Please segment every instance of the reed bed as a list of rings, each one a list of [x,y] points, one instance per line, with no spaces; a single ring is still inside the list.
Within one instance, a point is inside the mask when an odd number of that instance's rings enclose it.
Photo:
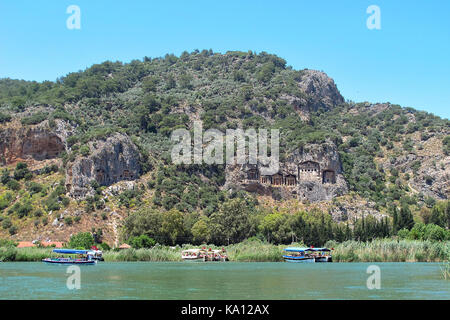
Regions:
[[[383,239],[380,239],[369,242],[348,241],[338,244],[330,241],[326,245],[334,248],[333,253],[333,261],[340,262],[438,262],[445,261],[450,259],[450,241],[442,242],[419,241]]]
[[[348,241],[341,243],[330,241],[325,246],[333,249],[333,261],[338,262],[447,262],[443,268],[446,277],[450,278],[450,267],[448,262],[450,258],[450,241],[441,242],[383,239],[368,242]],[[289,245],[276,245],[254,239],[250,239],[243,242],[225,247],[230,261],[243,262],[275,262],[282,261],[283,250]],[[127,249],[118,251],[112,250],[104,252],[103,256],[106,261],[114,262],[139,261],[181,261],[181,251],[186,249],[200,247],[188,244],[181,246],[171,247],[158,245],[149,249]],[[28,248],[0,247],[0,261],[39,261],[51,255],[52,248]],[[221,249],[221,246],[203,245],[208,249]],[[295,243],[288,246],[304,246],[303,244]]]
[[[244,241],[244,242],[228,246],[226,249],[230,261],[245,262],[277,262],[282,261],[283,249],[287,246],[277,246],[269,243],[258,241]]]
[[[251,262],[273,262],[282,261],[282,254],[284,246],[277,246],[272,244],[259,241],[244,241],[244,242],[230,245],[225,247],[230,261]],[[118,251],[111,251],[105,252],[103,256],[106,261],[181,261],[181,253],[183,250],[200,247],[189,244],[184,244],[186,245],[173,247],[161,246],[156,246],[150,249],[129,249]],[[222,246],[208,245],[202,245],[201,247],[214,250],[223,248]]]
[[[181,261],[181,250],[178,246],[174,248],[162,246],[156,246],[150,249],[128,249],[117,251],[110,251],[104,252],[103,257],[106,261],[122,262],[129,261]]]
[[[441,267],[442,276],[444,280],[450,280],[450,262],[448,261],[445,261]]]
[[[40,261],[45,258],[50,256],[53,248],[26,248],[4,247],[0,247],[0,261],[9,262],[13,261],[32,262]]]

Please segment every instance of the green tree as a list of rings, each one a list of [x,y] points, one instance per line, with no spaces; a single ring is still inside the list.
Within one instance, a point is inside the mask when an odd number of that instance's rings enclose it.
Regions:
[[[156,243],[156,241],[146,235],[142,235],[135,237],[131,237],[128,241],[131,246],[136,249],[145,248],[149,248],[153,247]]]
[[[77,248],[90,249],[94,244],[94,239],[91,233],[89,232],[81,232],[71,236],[69,243],[69,246],[73,248]]]
[[[410,230],[414,225],[414,221],[413,216],[409,207],[407,204],[402,204],[399,215],[398,222],[398,228],[401,229],[405,229]]]
[[[210,217],[211,221],[211,233],[213,241],[219,244],[232,243],[240,242],[254,234],[249,233],[252,230],[249,219],[251,211],[249,206],[244,199],[236,198],[224,202],[221,206],[218,212],[214,212]]]
[[[194,243],[200,244],[201,243],[205,243],[209,241],[211,236],[210,231],[209,224],[209,220],[207,217],[203,216],[192,226],[191,232],[193,236],[193,239]]]
[[[127,217],[124,222],[124,233],[126,240],[130,237],[134,237],[139,236],[143,234],[147,235],[152,238],[155,238],[159,243],[161,238],[162,213],[156,210],[149,208],[141,208]]]
[[[177,238],[182,236],[185,234],[184,225],[184,214],[176,209],[172,209],[163,213],[161,227],[161,232],[165,237],[169,243],[174,244],[177,242]]]

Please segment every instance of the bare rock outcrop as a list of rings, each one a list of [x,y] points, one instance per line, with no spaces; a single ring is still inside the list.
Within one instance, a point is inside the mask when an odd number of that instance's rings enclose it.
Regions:
[[[55,158],[62,152],[66,150],[65,139],[61,131],[56,130],[59,127],[64,127],[60,120],[56,122],[58,127],[53,129],[49,128],[47,120],[36,125],[32,126],[11,125],[0,130],[0,158],[3,165],[14,163],[22,160],[33,159],[38,161]]]
[[[316,110],[321,107],[323,107],[327,109],[340,104],[345,101],[336,86],[333,79],[323,72],[315,70],[306,69],[302,71],[302,75],[299,84],[300,89],[307,94],[310,98],[308,103],[310,108]]]
[[[66,189],[71,197],[81,199],[93,195],[94,191],[90,184],[95,181],[102,186],[107,186],[123,180],[133,180],[138,179],[141,173],[140,156],[139,151],[128,136],[120,133],[117,133],[104,140],[99,140],[89,143],[91,154],[85,157],[81,156],[75,159],[75,161],[68,167],[66,177]]]

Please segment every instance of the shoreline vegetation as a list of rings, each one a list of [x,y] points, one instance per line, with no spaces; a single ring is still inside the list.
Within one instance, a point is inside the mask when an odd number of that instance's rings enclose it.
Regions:
[[[361,242],[352,240],[339,243],[332,241],[327,242],[325,246],[334,249],[332,253],[334,262],[448,262],[450,258],[450,241],[429,241],[407,240],[378,239],[373,241]],[[103,256],[106,262],[157,261],[175,262],[181,260],[181,251],[189,248],[202,247],[221,250],[222,246],[206,245],[196,246],[187,244],[173,247],[157,245],[151,248],[112,250],[104,251]],[[226,249],[230,262],[282,262],[283,249],[289,246],[305,246],[300,243],[294,243],[290,245],[276,245],[255,239],[249,239],[239,243],[222,247]],[[0,247],[0,261],[7,262],[13,261],[20,262],[33,262],[40,261],[50,255],[53,248],[17,248],[13,246]]]

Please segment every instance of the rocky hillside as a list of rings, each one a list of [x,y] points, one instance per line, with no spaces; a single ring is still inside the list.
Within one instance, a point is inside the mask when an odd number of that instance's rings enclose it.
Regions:
[[[278,207],[287,210],[320,210],[336,221],[352,222],[358,216],[391,217],[390,207],[408,206],[418,221],[427,221],[432,208],[448,198],[450,191],[450,122],[425,112],[390,104],[356,103],[344,100],[332,79],[322,72],[311,70],[294,70],[281,58],[265,53],[241,52],[215,53],[205,50],[153,59],[148,57],[125,64],[118,62],[104,62],[82,71],[71,73],[53,82],[40,83],[6,79],[0,79],[0,151],[2,170],[0,193],[0,237],[27,240],[43,239],[66,240],[73,232],[101,230],[104,240],[111,244],[117,243],[121,235],[121,227],[129,214],[144,207],[161,212],[176,210],[185,214],[185,223],[193,225],[217,212],[225,202],[236,197],[241,198],[261,209]],[[204,129],[267,128],[280,129],[281,138],[280,172],[271,176],[261,176],[258,165],[173,165],[170,158],[170,133],[177,128],[192,129],[193,120],[202,120]]]

